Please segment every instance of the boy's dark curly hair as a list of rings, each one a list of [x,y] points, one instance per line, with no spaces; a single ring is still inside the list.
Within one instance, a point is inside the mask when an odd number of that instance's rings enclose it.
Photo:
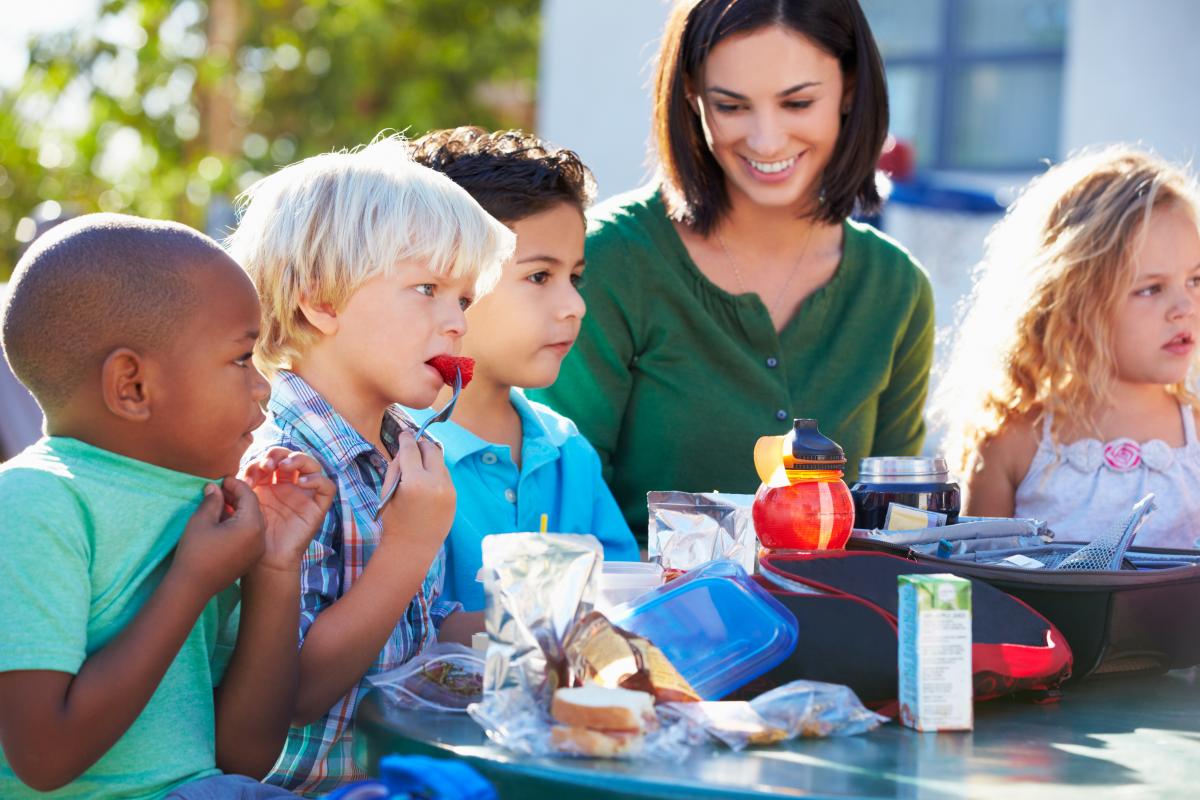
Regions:
[[[553,146],[530,134],[517,130],[489,132],[473,125],[456,128],[433,131],[411,142],[412,156],[416,162],[445,174],[462,187],[492,216],[503,223],[510,224],[565,202],[577,207],[582,214],[596,195],[593,174],[574,151]]]

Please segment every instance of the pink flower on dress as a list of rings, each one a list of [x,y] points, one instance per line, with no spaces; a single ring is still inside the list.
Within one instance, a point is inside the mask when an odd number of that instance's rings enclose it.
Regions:
[[[1135,469],[1142,463],[1141,447],[1137,442],[1131,439],[1123,438],[1112,441],[1105,445],[1103,454],[1106,464],[1115,471],[1123,472]]]

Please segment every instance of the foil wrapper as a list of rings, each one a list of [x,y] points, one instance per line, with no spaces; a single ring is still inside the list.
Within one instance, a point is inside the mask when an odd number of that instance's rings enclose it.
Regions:
[[[733,560],[751,574],[756,572],[758,542],[752,518],[753,495],[717,493],[692,493],[677,491],[653,491],[646,494],[649,516],[648,541],[648,560],[659,562],[667,570],[687,571],[712,560]]]
[[[676,697],[686,692],[686,681],[681,689],[648,652],[634,651],[626,638],[611,634],[631,649],[611,657],[601,641],[607,621],[594,611],[603,559],[601,544],[591,535],[509,533],[484,537],[482,549],[484,587],[486,599],[485,621],[489,640],[481,700],[468,706],[467,711],[493,742],[512,751],[537,756],[574,755],[553,745],[550,704],[555,690],[580,683],[584,672],[595,678],[600,672],[625,677],[628,671],[647,682],[654,676]],[[643,740],[615,757],[678,761],[688,754],[686,725],[674,724],[647,731]]]
[[[603,547],[594,536],[583,534],[504,533],[484,537],[482,544],[483,577],[486,600],[485,621],[489,639],[483,686],[485,695],[512,688],[528,695],[532,702],[548,708],[555,688],[569,685],[568,663],[561,643],[576,621],[594,609],[603,559]]]

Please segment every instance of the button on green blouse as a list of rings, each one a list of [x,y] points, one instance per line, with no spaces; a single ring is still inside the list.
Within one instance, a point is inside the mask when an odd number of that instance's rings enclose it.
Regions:
[[[793,418],[810,417],[847,451],[847,482],[855,480],[860,457],[918,454],[925,434],[923,415],[934,341],[933,297],[928,277],[906,250],[868,225],[846,221],[842,260],[830,282],[810,295],[779,334],[758,294],[731,295],[708,280],[691,259],[669,219],[656,188],[651,185],[611,200],[590,213],[583,294],[588,306],[579,338],[553,387],[530,394],[573,420],[599,452],[606,479],[637,538],[646,541],[646,492],[656,490],[754,492],[759,484],[751,455],[758,436],[788,432]]]

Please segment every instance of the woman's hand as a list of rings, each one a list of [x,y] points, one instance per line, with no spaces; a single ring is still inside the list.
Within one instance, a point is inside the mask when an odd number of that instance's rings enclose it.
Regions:
[[[328,511],[335,493],[335,486],[323,473],[317,461],[310,455],[274,446],[244,468],[242,478],[257,496],[266,525],[265,549],[258,566],[286,570],[296,570],[309,543],[320,527]]]

